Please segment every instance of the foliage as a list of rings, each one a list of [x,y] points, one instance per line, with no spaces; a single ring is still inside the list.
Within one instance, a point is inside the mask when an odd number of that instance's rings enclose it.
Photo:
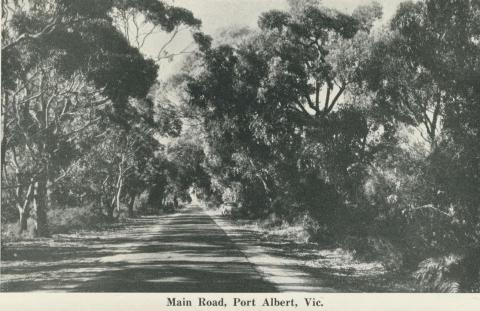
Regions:
[[[198,28],[201,23],[189,11],[152,0],[138,1],[66,1],[62,0],[40,1],[14,1],[4,0],[2,6],[2,197],[8,212],[1,213],[11,219],[13,209],[17,209],[20,232],[26,229],[29,215],[33,218],[36,233],[41,236],[49,235],[48,211],[55,207],[94,204],[111,219],[119,212],[124,201],[132,217],[136,197],[145,190],[157,185],[156,179],[162,179],[162,161],[156,155],[162,148],[154,136],[159,132],[175,133],[179,126],[174,116],[154,117],[154,103],[148,96],[151,88],[156,82],[158,66],[153,60],[145,57],[117,27],[118,13],[127,11],[139,15],[159,29],[169,32],[181,25]]]
[[[201,118],[206,137],[203,143],[206,151],[205,171],[210,175],[212,196],[215,200],[235,198],[244,216],[269,219],[274,223],[293,222],[301,215],[309,216],[311,233],[319,241],[358,241],[356,248],[382,258],[388,269],[414,268],[426,258],[439,258],[453,252],[472,259],[479,238],[478,187],[478,120],[479,7],[476,1],[432,1],[406,2],[401,5],[387,28],[374,28],[375,22],[381,15],[381,7],[376,3],[356,9],[350,16],[319,6],[316,1],[289,1],[294,4],[290,10],[264,12],[259,19],[259,31],[233,30],[224,32],[219,43],[197,53],[186,68],[193,74],[183,74],[184,100]],[[461,276],[458,281],[462,291],[471,290],[474,283]],[[459,263],[462,269],[471,269],[476,279],[478,267],[467,260]]]
[[[120,214],[150,213],[177,208],[184,202],[189,202],[192,191],[211,205],[222,206],[226,214],[259,220],[267,226],[301,226],[316,242],[348,248],[364,259],[380,259],[388,270],[414,270],[422,291],[478,291],[480,227],[480,122],[480,2],[473,0],[428,0],[402,3],[388,25],[377,27],[383,11],[378,3],[357,7],[350,15],[326,8],[315,0],[289,0],[290,9],[262,12],[256,29],[227,29],[215,40],[198,31],[201,22],[188,11],[155,0],[21,1],[3,0],[2,5],[2,208],[2,223],[18,220],[20,232],[27,230],[29,216],[38,235],[118,218]],[[171,33],[171,42],[183,24],[189,28],[198,48],[188,58],[181,72],[168,83],[156,82],[159,59],[172,57],[162,49],[155,61],[140,53],[146,37],[156,29]],[[47,217],[53,221],[49,231]]]
[[[457,265],[460,260],[459,256],[450,255],[439,258],[430,258],[425,260],[420,263],[418,271],[414,273],[419,282],[422,291],[429,292],[443,292],[454,293],[459,291],[459,283],[451,279]]]
[[[366,142],[372,122],[366,113],[344,99],[343,94],[355,90],[357,76],[354,62],[364,58],[369,54],[364,52],[371,40],[366,27],[381,14],[368,15],[366,10],[355,12],[359,19],[306,3],[303,10],[293,9],[289,12],[272,11],[262,14],[259,20],[261,32],[257,34],[231,31],[232,36],[241,35],[241,41],[223,40],[229,44],[214,46],[198,55],[203,61],[192,63],[202,67],[194,70],[195,75],[185,77],[185,85],[190,105],[199,109],[205,124],[208,147],[216,161],[207,162],[210,172],[226,190],[242,185],[237,192],[240,205],[247,215],[258,217],[270,212],[278,213],[290,219],[300,212],[307,211],[324,225],[342,222],[337,212],[355,191],[372,146]],[[366,28],[359,31],[361,23]],[[325,100],[320,100],[321,92]]]
[[[101,214],[98,209],[91,205],[87,205],[85,206],[76,206],[64,208],[51,209],[48,213],[48,218],[51,224],[50,229],[52,233],[67,233],[76,232],[84,230],[99,230],[105,228],[109,222],[108,218]]]

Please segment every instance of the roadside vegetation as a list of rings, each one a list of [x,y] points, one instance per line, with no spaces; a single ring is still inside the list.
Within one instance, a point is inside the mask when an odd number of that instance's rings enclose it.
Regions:
[[[166,57],[174,57],[163,47],[155,59],[146,56],[139,50],[153,32],[171,34],[173,40],[180,27],[192,32],[194,40],[203,36],[198,32],[201,22],[187,10],[156,1],[129,1],[67,0],[37,1],[3,0],[2,5],[2,147],[1,157],[2,179],[2,232],[5,236],[16,235],[47,236],[53,233],[92,227],[97,227],[136,213],[156,213],[159,209],[178,206],[178,198],[187,196],[181,192],[189,187],[184,185],[193,174],[187,168],[193,161],[175,162],[176,156],[157,140],[156,135],[179,136],[181,119],[159,102],[156,94],[161,92],[161,84],[158,79],[158,63]],[[124,26],[133,23],[139,27],[133,29]],[[18,223],[13,230],[12,222]]]
[[[423,1],[402,3],[393,17],[386,25],[377,25],[383,9],[377,4],[357,7],[350,16],[318,6],[316,1],[292,1],[291,10],[264,12],[259,19],[257,31],[243,29],[226,31],[221,39],[191,58],[180,81],[186,93],[184,102],[203,118],[204,142],[207,146],[205,166],[211,177],[211,188],[205,191],[208,202],[231,203],[225,208],[238,218],[261,219],[264,225],[289,228],[296,225],[308,232],[309,239],[323,245],[340,246],[365,259],[380,259],[387,269],[415,274],[424,291],[479,291],[479,232],[479,108],[480,55],[479,36],[480,7],[476,1]]]
[[[28,234],[38,236],[99,227],[129,217],[173,210],[190,201],[192,192],[209,206],[261,230],[277,231],[279,236],[332,249],[342,249],[365,261],[378,261],[387,272],[414,277],[419,290],[437,292],[480,292],[480,21],[480,4],[475,0],[427,0],[401,3],[391,20],[381,25],[382,9],[378,3],[360,6],[347,15],[325,7],[316,0],[289,0],[290,10],[262,12],[256,29],[227,29],[213,39],[200,32],[201,22],[188,11],[153,0],[138,1],[68,0],[34,1],[2,0],[2,237]],[[181,70],[166,83],[158,75],[158,62],[175,57],[162,49],[155,60],[142,54],[143,37],[156,30],[171,34],[173,40],[180,28],[189,29],[197,48],[188,54]]]

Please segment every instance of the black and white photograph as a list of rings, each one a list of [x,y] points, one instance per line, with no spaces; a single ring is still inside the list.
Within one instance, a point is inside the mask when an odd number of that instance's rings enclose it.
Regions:
[[[480,0],[1,0],[1,236],[0,293],[170,293],[162,307],[241,308],[326,310],[316,293],[480,293]],[[273,293],[261,299],[190,297],[174,293]],[[303,293],[298,300],[278,293]]]

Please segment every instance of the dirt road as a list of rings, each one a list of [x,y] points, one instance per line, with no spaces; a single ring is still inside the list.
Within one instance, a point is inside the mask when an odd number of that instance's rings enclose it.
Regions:
[[[140,218],[129,221],[125,227],[120,230],[89,236],[60,236],[52,240],[23,242],[12,248],[7,247],[3,249],[1,271],[1,291],[63,291],[86,292],[253,292],[274,292],[277,288],[271,283],[266,281],[240,250],[210,216],[197,206],[190,206],[174,214]]]
[[[385,271],[378,262],[359,262],[340,249],[325,249],[313,244],[296,243],[283,238],[277,239],[268,232],[263,232],[238,224],[196,205],[191,205],[172,214],[131,219],[110,229],[98,232],[84,232],[80,234],[56,235],[52,238],[21,241],[6,243],[2,249],[1,259],[0,291],[114,292],[281,292],[290,291],[313,292],[411,292],[411,278]]]

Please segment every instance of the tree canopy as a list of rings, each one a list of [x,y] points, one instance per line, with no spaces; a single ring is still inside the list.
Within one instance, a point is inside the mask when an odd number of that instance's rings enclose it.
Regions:
[[[355,250],[356,256],[380,259],[387,270],[413,273],[425,290],[479,291],[480,285],[480,206],[480,2],[476,0],[430,0],[402,2],[388,24],[382,25],[382,8],[376,1],[345,13],[325,7],[318,0],[288,0],[289,8],[259,13],[258,28],[227,28],[213,38],[201,32],[201,21],[186,9],[155,0],[2,0],[2,107],[1,114],[2,222],[17,222],[21,234],[33,227],[36,236],[49,236],[52,211],[89,210],[95,218],[109,223],[119,218],[174,210],[191,201],[193,192],[209,206],[233,205],[233,217],[253,218],[274,226],[292,225],[306,230],[312,242]],[[196,47],[169,54],[166,48],[183,29],[188,29]],[[183,67],[169,80],[159,75],[160,62],[185,55]],[[157,30],[170,34],[166,42],[156,42],[157,54],[147,58],[144,52],[145,41]]]

